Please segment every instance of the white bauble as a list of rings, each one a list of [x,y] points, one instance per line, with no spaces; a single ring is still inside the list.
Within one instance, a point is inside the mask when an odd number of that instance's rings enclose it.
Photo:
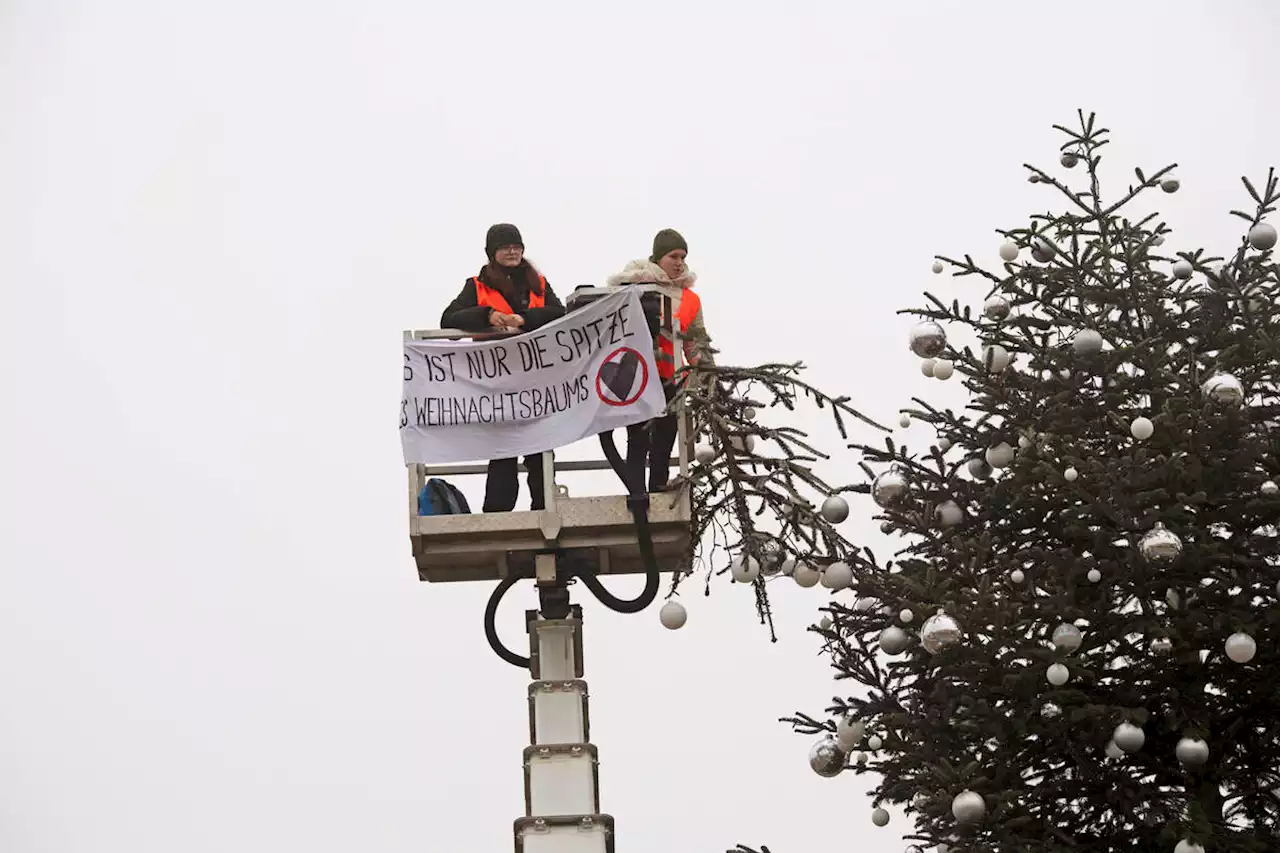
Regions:
[[[716,452],[713,446],[709,444],[699,444],[695,450],[695,457],[696,461],[702,464],[708,464],[714,461],[716,457]]]
[[[828,523],[837,524],[843,522],[849,516],[849,506],[847,500],[841,495],[831,495],[824,500],[820,510],[822,516]]]
[[[821,578],[821,572],[807,563],[803,562],[798,562],[792,572],[792,576],[797,585],[803,588],[810,588],[818,584]]]
[[[1174,263],[1172,270],[1174,276],[1181,280],[1185,280],[1190,279],[1193,273],[1193,267],[1191,263],[1183,258]]]
[[[1113,741],[1108,742],[1105,752],[1108,758],[1117,759],[1123,756],[1125,752]]]
[[[912,610],[904,608],[899,612],[899,620],[905,624],[910,624],[914,619],[914,614]]]
[[[1280,487],[1272,480],[1268,480],[1263,482],[1259,488],[1259,491],[1264,495],[1272,496],[1280,492]]]
[[[942,437],[937,440],[936,445],[940,452],[945,453],[951,449],[952,445],[952,441],[946,437]]]
[[[962,509],[953,501],[948,500],[937,506],[936,515],[940,527],[947,528],[953,527],[961,523],[964,517]]]
[[[837,561],[826,567],[822,573],[821,582],[824,587],[834,590],[840,590],[845,589],[852,585],[853,579],[853,570],[846,562]]]
[[[867,746],[872,751],[878,751],[883,745],[882,737],[872,734],[867,740]]]
[[[900,427],[904,428],[908,428],[911,424],[911,420],[910,415],[906,413],[902,413],[899,418]]]
[[[1087,579],[1092,583],[1098,583],[1102,578],[1101,572],[1098,569],[1094,568],[1087,573]]]
[[[910,644],[909,635],[901,628],[895,625],[891,625],[882,630],[879,639],[879,644],[882,650],[887,654],[894,656],[901,654]]]
[[[936,359],[932,358],[922,359],[920,366],[921,371],[924,376],[929,378],[933,378],[936,363]]]
[[[1277,229],[1269,223],[1261,222],[1251,228],[1248,234],[1249,243],[1255,250],[1264,251],[1273,248],[1277,242]]]
[[[1175,846],[1173,853],[1206,853],[1205,848],[1201,845],[1188,839],[1181,839]]]
[[[944,268],[943,264],[939,261],[934,261],[931,268],[934,274],[938,274],[942,273]]]
[[[735,559],[731,565],[731,575],[736,582],[743,583],[752,583],[760,576],[760,565],[754,558],[748,555],[744,555]]]
[[[992,466],[984,458],[975,456],[968,461],[967,466],[970,475],[977,479],[985,479],[991,476],[992,472]]]
[[[1132,753],[1141,749],[1145,742],[1145,734],[1142,728],[1127,722],[1123,722],[1118,725],[1114,731],[1112,741],[1125,752]]]
[[[954,363],[946,359],[937,359],[933,367],[932,374],[933,378],[944,381],[948,379],[953,375],[954,369]]]
[[[1086,328],[1077,332],[1072,341],[1073,350],[1080,355],[1091,355],[1100,352],[1104,342],[1100,333],[1093,329]]]
[[[986,812],[986,805],[981,795],[971,790],[967,790],[956,795],[952,802],[952,814],[959,823],[974,823],[982,820]]]
[[[1064,479],[1068,482],[1074,482],[1078,479],[1079,473],[1077,469],[1073,467],[1069,467],[1063,471]]]
[[[1007,240],[1000,245],[998,252],[1002,260],[1006,262],[1012,262],[1017,259],[1019,251],[1019,247],[1015,241]]]
[[[836,735],[837,742],[845,751],[850,751],[860,743],[865,733],[865,724],[853,716],[848,716],[837,722]]]
[[[1063,663],[1054,663],[1047,668],[1046,677],[1050,684],[1056,687],[1061,687],[1068,681],[1070,676],[1069,670]]]
[[[1256,642],[1249,634],[1242,632],[1237,632],[1228,637],[1225,643],[1225,653],[1231,661],[1241,664],[1247,663],[1253,659],[1256,654],[1257,648]]]
[[[990,372],[997,373],[1001,372],[1008,367],[1012,359],[1011,355],[1006,348],[998,344],[995,344],[984,347],[982,356],[984,365],[989,364]]]
[[[687,620],[687,610],[679,601],[669,600],[662,607],[659,612],[660,623],[668,629],[675,630],[683,627]]]
[[[1002,469],[1008,466],[1014,460],[1015,454],[1013,447],[1006,442],[1001,442],[988,448],[985,454],[985,460],[992,467],[998,469]]]
[[[1140,441],[1144,441],[1150,438],[1153,434],[1154,430],[1154,426],[1152,421],[1144,416],[1136,417],[1131,423],[1130,430],[1133,437]]]
[[[1209,749],[1207,744],[1203,739],[1188,737],[1182,737],[1175,747],[1175,754],[1179,761],[1185,765],[1193,767],[1197,767],[1207,763],[1209,756]]]
[[[1025,573],[1020,569],[1015,569],[1010,573],[1009,577],[1012,582],[1016,584],[1022,584],[1025,580]]]

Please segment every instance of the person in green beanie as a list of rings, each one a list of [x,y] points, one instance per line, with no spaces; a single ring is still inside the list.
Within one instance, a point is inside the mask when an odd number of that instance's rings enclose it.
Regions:
[[[610,286],[629,284],[653,284],[681,289],[681,296],[675,319],[680,335],[684,360],[688,365],[708,367],[714,366],[713,349],[707,332],[700,296],[692,290],[698,278],[687,266],[688,244],[684,237],[675,229],[662,229],[654,236],[650,258],[630,261],[622,271],[608,278],[606,283]],[[649,492],[658,492],[666,488],[669,480],[669,462],[678,433],[678,426],[675,412],[669,412],[651,422],[651,442],[649,474]],[[674,342],[659,332],[655,340],[655,361],[669,403],[677,391],[675,380],[676,364]]]

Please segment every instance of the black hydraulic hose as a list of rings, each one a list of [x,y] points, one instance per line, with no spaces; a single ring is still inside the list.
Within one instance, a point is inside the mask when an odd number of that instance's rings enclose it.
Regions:
[[[513,652],[503,644],[497,633],[496,624],[496,615],[501,600],[517,581],[533,576],[527,572],[516,571],[502,579],[491,594],[484,613],[484,629],[486,638],[493,651],[504,661],[520,668],[528,669],[531,663],[529,658]]]
[[[649,448],[647,424],[628,427],[627,458],[624,462],[613,439],[612,431],[600,433],[599,438],[602,449],[612,468],[622,481],[628,492],[627,502],[635,522],[639,546],[646,576],[645,587],[637,598],[628,600],[619,598],[608,592],[596,575],[588,571],[580,571],[575,573],[600,602],[614,611],[627,614],[641,612],[655,600],[660,584],[660,575],[649,528],[648,513],[649,500],[644,481],[644,470]]]

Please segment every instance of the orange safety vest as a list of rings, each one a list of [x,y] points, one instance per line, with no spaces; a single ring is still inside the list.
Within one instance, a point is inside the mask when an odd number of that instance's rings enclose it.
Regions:
[[[665,381],[671,380],[675,373],[675,357],[673,341],[660,333],[658,340],[658,350],[655,354],[658,373],[660,378]],[[679,332],[683,336],[696,318],[700,309],[700,297],[690,289],[685,289],[682,294],[677,319]]]
[[[477,276],[471,279],[476,289],[477,305],[486,306],[505,314],[511,314],[515,313],[501,292],[485,284]],[[539,275],[539,290],[530,292],[528,308],[541,308],[545,306],[545,298],[546,282],[545,277]]]

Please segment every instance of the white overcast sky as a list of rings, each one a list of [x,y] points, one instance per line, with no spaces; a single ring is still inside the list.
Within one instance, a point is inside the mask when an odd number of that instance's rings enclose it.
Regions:
[[[1059,139],[1049,126],[1092,108],[1117,133],[1108,158],[1119,165],[1181,163],[1182,192],[1158,199],[1187,247],[1236,237],[1225,210],[1248,202],[1237,180],[1280,160],[1279,6],[1272,2],[562,3],[1,1],[0,5],[0,449],[0,848],[9,853],[485,852],[511,849],[511,820],[521,813],[527,676],[494,658],[480,632],[486,589],[419,585],[410,557],[396,416],[402,328],[435,326],[443,305],[482,263],[484,229],[497,220],[520,225],[531,256],[559,289],[604,281],[667,226],[683,230],[722,362],[804,359],[815,381],[889,422],[911,394],[957,394],[920,375],[895,309],[919,304],[923,288],[976,303],[982,293],[927,271],[935,251],[996,261],[996,227],[1017,227],[1052,199],[1023,180],[1022,161],[1054,165]],[[717,853],[738,841],[771,844],[777,853],[900,852],[903,816],[877,830],[859,778],[818,779],[806,766],[807,741],[773,720],[798,708],[817,712],[838,691],[805,628],[822,598],[816,591],[778,587],[780,643],[772,646],[754,621],[749,592],[719,584],[710,598],[688,594],[689,626],[669,633],[651,612],[629,618],[588,606],[587,671],[604,809],[618,818],[619,850]],[[502,630],[516,644],[528,593],[512,596]],[[878,544],[861,502],[847,534]],[[853,457],[843,453],[831,479],[853,478]]]

